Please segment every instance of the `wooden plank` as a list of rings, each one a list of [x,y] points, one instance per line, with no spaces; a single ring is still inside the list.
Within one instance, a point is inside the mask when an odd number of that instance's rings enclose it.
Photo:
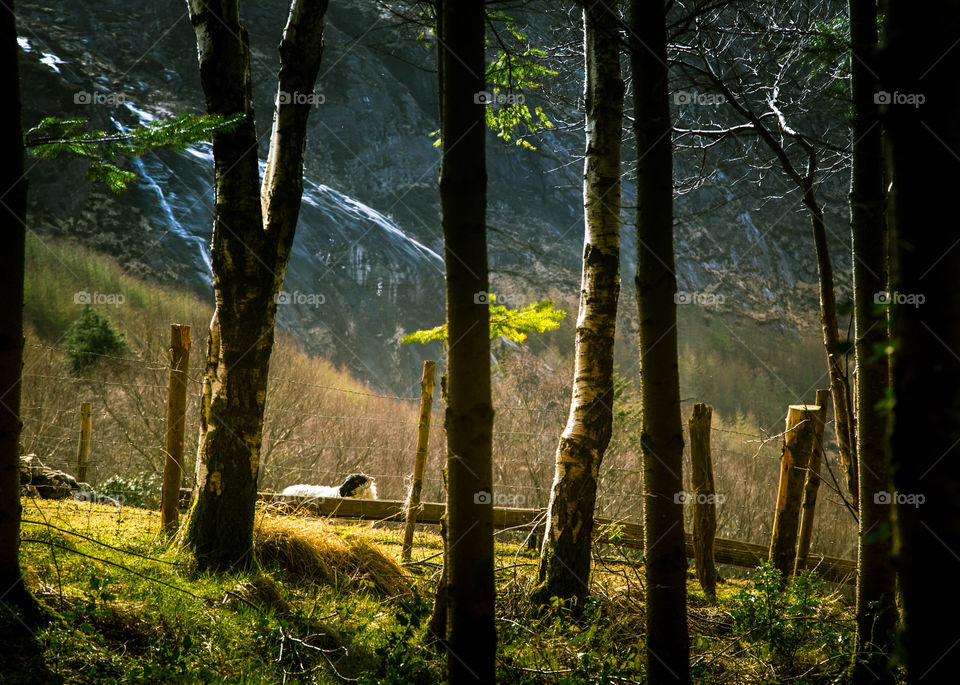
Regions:
[[[391,520],[403,524],[405,513],[405,501],[327,498],[296,503],[274,503],[275,492],[263,492],[258,495],[261,502],[268,503],[283,511],[300,511],[316,516],[345,518],[363,520]],[[717,537],[714,550],[716,563],[751,568],[758,566],[768,558],[768,546]],[[839,583],[853,583],[856,578],[856,561],[810,554],[805,568],[817,570],[817,575],[826,580]],[[643,528],[640,524],[603,518],[595,518],[595,528],[599,531],[615,523],[620,533],[611,537],[608,530],[600,541],[632,548],[642,547]],[[544,510],[494,507],[494,525],[496,529],[530,526],[545,514]],[[422,502],[417,523],[438,525],[445,510],[445,504]],[[686,550],[688,558],[693,558],[693,534],[686,533]],[[184,488],[181,492],[181,503],[189,504],[191,491]]]

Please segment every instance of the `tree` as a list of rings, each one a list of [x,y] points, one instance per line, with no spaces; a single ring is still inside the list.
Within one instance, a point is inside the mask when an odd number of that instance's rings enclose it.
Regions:
[[[811,117],[811,98],[832,84],[836,76],[809,62],[820,57],[814,40],[820,37],[814,16],[807,7],[769,3],[748,6],[743,11],[731,2],[731,9],[721,5],[712,21],[700,22],[696,38],[687,40],[680,48],[680,67],[696,84],[703,84],[720,94],[723,103],[740,118],[740,124],[680,130],[682,135],[698,138],[717,139],[749,137],[759,139],[771,154],[774,161],[799,194],[800,201],[808,215],[814,239],[820,298],[820,319],[834,409],[837,444],[846,484],[855,508],[858,495],[855,429],[844,357],[846,349],[839,330],[832,259],[828,248],[826,219],[818,190],[831,165],[825,163],[824,153],[832,154],[833,168],[842,164],[837,147],[824,139],[825,134],[812,135],[802,130],[797,121],[821,116],[827,102],[817,101],[817,112]],[[737,31],[726,30],[733,24]]]
[[[886,314],[876,303],[876,295],[885,289],[884,246],[885,242],[882,133],[874,97],[878,87],[875,69],[875,54],[877,47],[877,8],[875,0],[849,0],[852,114],[851,123],[852,170],[850,193],[856,373],[856,439],[859,475],[859,541],[856,612],[857,621],[856,650],[852,672],[854,683],[894,682],[889,663],[898,616],[895,600],[896,577],[892,559],[892,535],[889,503],[876,500],[873,494],[890,489],[884,442],[886,418],[880,407],[889,388],[886,348],[888,340]]]
[[[646,676],[650,683],[689,682],[689,650],[686,611],[686,559],[681,498],[683,441],[680,407],[673,230],[673,168],[666,46],[666,19],[664,2],[632,0],[630,57],[634,92],[634,128],[637,150],[637,265],[636,286],[638,303],[642,421],[641,445],[644,479],[644,516],[646,603]]]
[[[38,618],[38,605],[24,585],[19,559],[21,509],[19,475],[19,446],[21,425],[21,374],[23,358],[24,251],[25,247],[27,182],[24,172],[24,150],[22,138],[18,51],[13,0],[0,10],[0,82],[8,100],[0,115],[0,133],[3,137],[2,149],[6,150],[4,163],[0,169],[0,210],[3,228],[3,248],[0,252],[0,328],[0,594],[5,605],[18,607],[30,623]]]
[[[484,90],[484,4],[482,0],[438,1],[438,64],[442,159],[439,184],[441,203],[446,289],[446,316],[449,343],[445,426],[447,435],[447,616],[448,680],[454,684],[468,682],[494,683],[496,650],[492,486],[492,436],[493,416],[490,382],[490,313],[485,295],[489,291],[486,240],[485,106],[479,94]]]
[[[539,570],[540,583],[531,596],[533,602],[546,602],[552,597],[575,598],[577,609],[582,609],[589,592],[593,522],[599,469],[612,432],[614,379],[614,340],[620,281],[619,263],[621,138],[624,87],[620,72],[620,49],[618,11],[616,2],[598,2],[585,5],[583,16],[584,29],[586,138],[583,191],[585,232],[579,312],[576,331],[575,367],[570,414],[557,448],[555,476],[550,499]]]
[[[208,114],[228,116],[240,113],[246,118],[232,130],[214,135],[215,181],[214,233],[211,253],[216,309],[209,332],[203,388],[200,443],[197,462],[197,496],[187,522],[185,542],[194,551],[200,568],[223,570],[253,566],[252,539],[268,369],[273,343],[277,301],[291,249],[300,205],[307,117],[314,102],[312,95],[320,63],[326,0],[293,0],[279,49],[281,59],[278,90],[266,170],[260,186],[258,148],[254,119],[248,38],[239,18],[239,0],[189,0],[189,10],[197,41],[201,80]]]
[[[960,595],[952,590],[960,571],[960,507],[957,502],[960,489],[960,337],[957,276],[960,271],[960,255],[955,227],[956,194],[960,179],[960,90],[956,85],[960,54],[955,45],[960,32],[960,7],[955,2],[918,9],[914,3],[891,0],[886,5],[884,46],[878,59],[882,88],[875,97],[882,103],[881,118],[889,141],[891,260],[891,314],[893,409],[889,453],[895,491],[871,495],[893,503],[894,551],[902,599],[902,643],[908,682],[955,682],[960,662],[955,616],[960,615]]]

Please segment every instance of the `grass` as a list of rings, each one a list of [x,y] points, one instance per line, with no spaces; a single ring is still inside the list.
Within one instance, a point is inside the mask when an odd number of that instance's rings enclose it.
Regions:
[[[75,502],[24,500],[22,561],[31,590],[58,616],[27,645],[11,651],[16,626],[0,626],[0,650],[47,664],[47,682],[96,683],[335,683],[351,678],[370,683],[430,683],[442,681],[444,656],[428,645],[425,633],[439,569],[440,538],[430,533],[417,533],[413,564],[400,566],[400,530],[331,523],[304,517],[281,517],[264,508],[258,515],[257,550],[260,573],[214,576],[201,574],[159,534],[159,515],[152,511]],[[509,540],[496,545],[497,586],[498,672],[501,683],[643,682],[644,596],[642,569],[613,547],[598,550],[592,597],[580,618],[562,606],[537,611],[526,601],[536,574],[536,558]],[[769,583],[731,580],[718,585],[718,604],[711,607],[690,573],[688,587],[693,669],[698,683],[827,682],[841,672],[849,652],[849,613],[836,598],[813,587],[793,595],[769,592]],[[789,631],[772,634],[766,627],[782,618]],[[38,665],[23,682],[44,682]],[[0,671],[2,683],[17,681]]]

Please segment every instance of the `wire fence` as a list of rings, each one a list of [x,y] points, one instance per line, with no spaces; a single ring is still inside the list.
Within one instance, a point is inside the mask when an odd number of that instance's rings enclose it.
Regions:
[[[417,444],[419,396],[398,396],[363,386],[346,387],[305,368],[296,354],[278,350],[272,362],[266,405],[259,479],[260,490],[278,490],[296,483],[338,485],[351,473],[364,473],[375,478],[380,499],[404,500],[409,490]],[[80,402],[89,402],[93,409],[88,479],[94,487],[114,476],[129,478],[144,474],[160,475],[163,469],[168,361],[161,358],[145,359],[127,355],[102,355],[103,362],[76,376],[64,368],[56,348],[30,344],[23,376],[22,451],[35,454],[49,467],[76,474]],[[494,384],[494,503],[499,506],[545,508],[550,497],[557,444],[568,414],[569,379],[536,371],[534,381],[514,382],[507,377]],[[715,416],[711,439],[718,500],[718,536],[769,544],[778,481],[781,440]],[[613,436],[600,471],[597,515],[639,523],[643,510],[643,473],[640,460],[639,418],[622,411],[616,415]],[[856,554],[856,526],[825,474],[812,545],[813,552],[850,558]],[[435,397],[422,500],[444,502],[442,471],[446,457],[442,397]],[[201,358],[194,347],[189,380],[183,486],[193,487],[198,435]],[[828,466],[837,474],[835,450],[827,444]],[[689,454],[685,455],[683,482],[689,485]],[[687,503],[687,525],[692,514]]]

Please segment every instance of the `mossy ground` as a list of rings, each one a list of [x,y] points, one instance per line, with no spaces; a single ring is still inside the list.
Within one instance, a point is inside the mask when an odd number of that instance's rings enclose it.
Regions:
[[[14,682],[18,669],[26,682],[127,683],[335,683],[351,678],[370,683],[442,682],[444,657],[427,643],[426,626],[439,569],[440,539],[434,534],[418,532],[413,564],[399,565],[401,533],[397,529],[258,513],[261,572],[221,577],[200,574],[159,533],[159,516],[153,511],[65,501],[25,500],[22,557],[29,587],[57,618],[33,633],[4,611],[4,658],[2,682]],[[496,545],[498,596],[498,672],[501,683],[643,682],[644,612],[643,572],[632,551],[603,548],[595,567],[592,598],[578,619],[566,607],[535,608],[527,600],[536,579],[536,558],[513,541],[501,541]],[[718,585],[718,605],[709,605],[691,573],[688,582],[692,661],[696,683],[829,682],[842,672],[848,653],[850,613],[835,596],[816,595],[810,619],[825,621],[835,629],[813,635],[790,654],[790,662],[775,658],[776,644],[741,627],[734,618],[747,597],[760,598],[750,581],[731,580]]]

